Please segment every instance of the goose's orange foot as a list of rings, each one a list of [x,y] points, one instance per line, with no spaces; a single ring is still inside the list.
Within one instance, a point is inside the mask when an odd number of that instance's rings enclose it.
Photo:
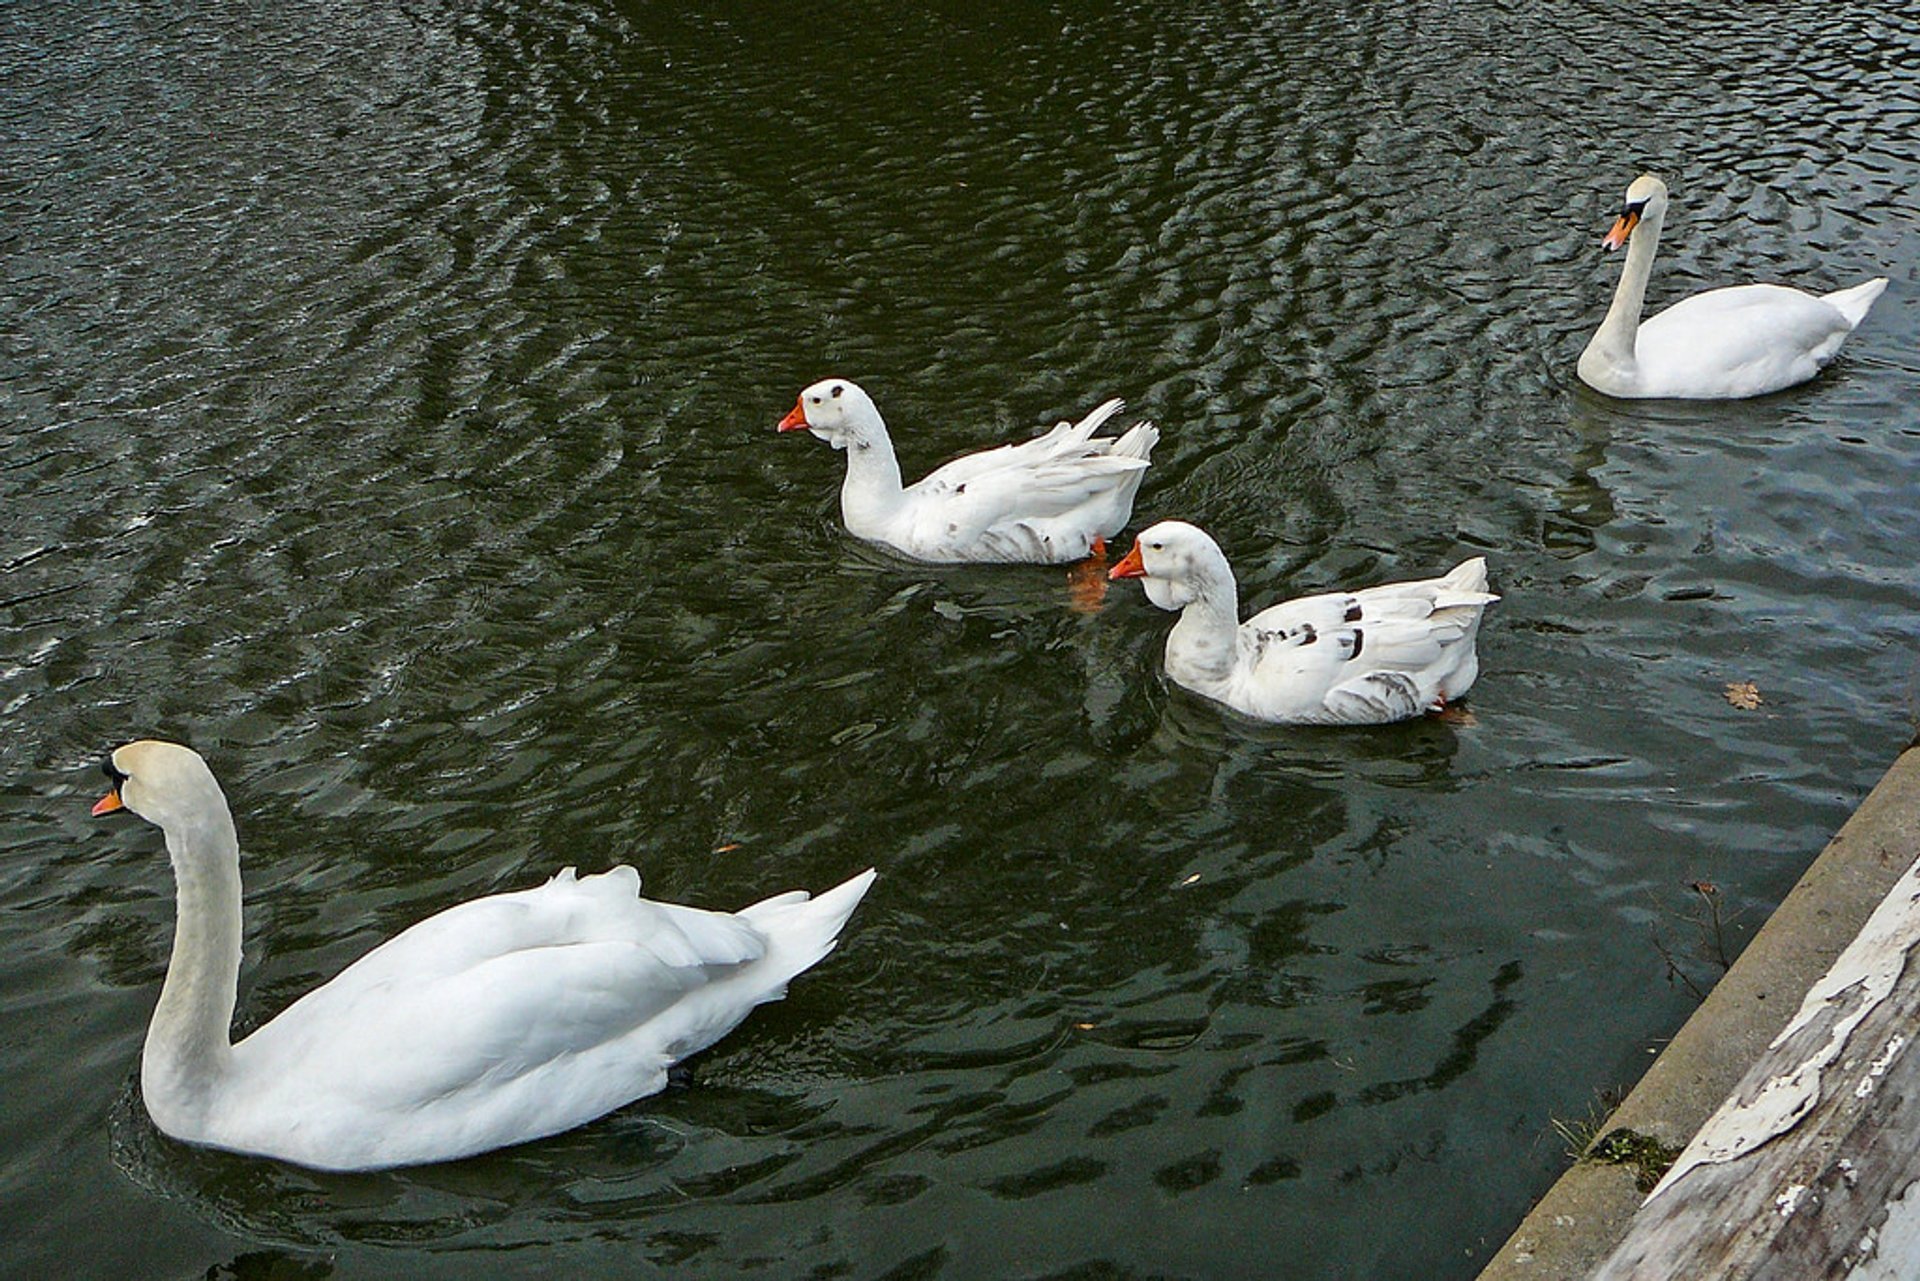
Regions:
[[[1104,606],[1104,600],[1108,589],[1107,568],[1107,545],[1104,538],[1096,536],[1092,542],[1088,557],[1069,566],[1067,578],[1069,608],[1078,613],[1098,613]]]

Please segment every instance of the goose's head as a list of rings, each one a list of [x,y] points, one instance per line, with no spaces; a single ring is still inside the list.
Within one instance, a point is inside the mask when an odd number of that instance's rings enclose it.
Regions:
[[[208,766],[199,754],[179,744],[155,740],[140,740],[116,748],[105,757],[101,765],[111,784],[108,793],[93,806],[91,813],[97,816],[124,809],[164,829],[179,829],[201,820],[209,811],[209,799],[218,799],[224,807],[224,798]]]
[[[1610,251],[1618,249],[1625,245],[1633,231],[1642,221],[1658,221],[1667,207],[1667,188],[1660,179],[1650,174],[1644,174],[1634,180],[1626,191],[1622,211],[1602,242],[1603,247]]]
[[[828,378],[815,383],[801,392],[794,407],[777,425],[780,432],[806,429],[838,450],[870,440],[876,428],[885,429],[872,399],[857,384],[842,378]]]
[[[1165,610],[1179,610],[1198,597],[1215,592],[1222,582],[1231,587],[1233,581],[1230,565],[1214,540],[1200,528],[1182,521],[1169,519],[1142,530],[1126,557],[1109,572],[1109,579],[1139,578],[1150,602]]]

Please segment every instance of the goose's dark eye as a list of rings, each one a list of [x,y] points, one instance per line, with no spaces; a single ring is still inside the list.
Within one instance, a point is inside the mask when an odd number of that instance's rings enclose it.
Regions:
[[[817,405],[822,403],[823,398],[819,396],[810,397],[811,402]]]
[[[1164,549],[1164,544],[1156,542],[1148,545],[1150,550],[1160,551]]]

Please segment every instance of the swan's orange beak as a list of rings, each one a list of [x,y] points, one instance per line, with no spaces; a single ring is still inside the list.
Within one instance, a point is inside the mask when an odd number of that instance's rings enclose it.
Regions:
[[[1147,573],[1142,558],[1140,545],[1137,540],[1126,556],[1109,571],[1108,578],[1114,580],[1145,577]]]
[[[1626,244],[1631,233],[1640,220],[1640,215],[1637,211],[1629,210],[1620,215],[1602,242],[1603,248],[1610,251],[1619,249]]]
[[[100,816],[124,809],[123,803],[117,789],[111,790],[96,803],[92,807],[90,812],[92,816]]]
[[[777,426],[777,430],[782,432],[796,430],[806,430],[810,425],[805,416],[803,402],[797,398],[794,408],[781,419]]]

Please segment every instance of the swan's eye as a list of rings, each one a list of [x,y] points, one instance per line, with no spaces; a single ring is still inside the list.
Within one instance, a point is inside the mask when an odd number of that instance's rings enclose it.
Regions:
[[[810,397],[811,403],[818,405],[822,403],[823,398],[819,396]]]
[[[1164,544],[1162,543],[1157,542],[1148,544],[1149,550],[1159,551],[1164,549]]]

